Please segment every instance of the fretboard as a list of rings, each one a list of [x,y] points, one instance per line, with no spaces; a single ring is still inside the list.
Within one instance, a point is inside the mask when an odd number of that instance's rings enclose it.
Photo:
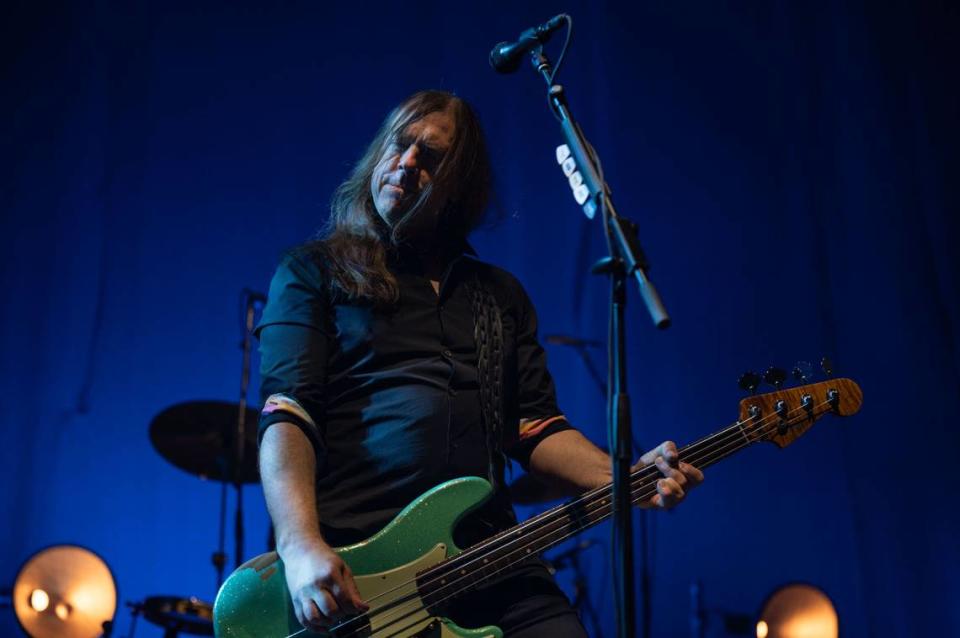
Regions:
[[[520,524],[502,532],[419,574],[418,579],[420,594],[428,604],[436,604],[483,583],[529,557],[538,554],[611,517],[614,510],[612,503],[612,484],[588,492],[566,503],[548,510]],[[678,458],[701,469],[705,468],[748,446],[752,442],[740,424],[736,423],[680,449]],[[657,480],[663,477],[655,466],[648,465],[632,473],[630,479],[631,502],[635,505],[645,501],[655,494]]]

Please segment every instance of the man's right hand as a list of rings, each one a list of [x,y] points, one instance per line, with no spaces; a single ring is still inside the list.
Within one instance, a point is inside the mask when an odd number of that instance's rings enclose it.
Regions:
[[[357,588],[350,567],[325,543],[319,540],[287,547],[280,553],[284,564],[286,580],[298,621],[309,630],[319,632],[325,630],[347,616],[366,612],[369,608],[363,601]]]

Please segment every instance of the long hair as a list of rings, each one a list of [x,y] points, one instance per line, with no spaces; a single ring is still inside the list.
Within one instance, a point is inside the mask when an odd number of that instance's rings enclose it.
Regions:
[[[329,273],[333,292],[351,301],[386,307],[394,305],[399,299],[399,287],[395,276],[390,270],[390,254],[403,242],[405,229],[418,213],[427,206],[440,211],[438,223],[439,240],[450,246],[458,245],[483,221],[492,191],[492,172],[483,133],[477,115],[464,100],[448,92],[429,90],[416,93],[406,99],[388,115],[371,143],[348,177],[336,190],[331,203],[330,216],[315,245],[321,251]],[[381,218],[375,207],[371,187],[372,174],[387,146],[412,123],[431,113],[445,110],[452,115],[455,125],[454,140],[442,159],[432,179],[401,219],[391,228]]]

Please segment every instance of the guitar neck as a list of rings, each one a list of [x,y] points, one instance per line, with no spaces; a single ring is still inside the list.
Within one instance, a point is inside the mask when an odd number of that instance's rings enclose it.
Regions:
[[[612,485],[608,484],[545,512],[494,536],[444,561],[420,574],[418,581],[421,593],[429,597],[439,582],[448,597],[479,584],[533,555],[540,553],[605,520],[613,515]],[[839,378],[750,397],[740,402],[740,420],[679,450],[679,459],[702,469],[708,467],[758,441],[769,441],[782,448],[790,444],[823,415],[850,416],[858,411],[862,403],[862,391],[852,379]],[[656,493],[656,483],[662,476],[654,465],[647,465],[630,475],[630,498],[633,505],[644,502]]]
[[[613,516],[612,483],[588,492],[566,503],[548,510],[524,522],[472,547],[424,572],[419,580],[426,585],[456,580],[465,589],[478,585],[530,556],[544,551]],[[738,421],[732,425],[682,448],[679,452],[679,459],[703,469],[748,446],[752,441]],[[656,492],[656,482],[662,476],[654,465],[649,465],[632,473],[630,479],[631,502],[635,505],[644,502]],[[426,596],[430,595],[429,586],[422,593]]]

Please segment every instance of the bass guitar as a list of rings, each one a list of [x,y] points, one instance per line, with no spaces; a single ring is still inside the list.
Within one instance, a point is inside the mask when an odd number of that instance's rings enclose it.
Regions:
[[[370,610],[364,614],[344,619],[322,635],[340,638],[406,638],[424,636],[444,638],[503,638],[498,627],[462,628],[435,612],[448,600],[474,588],[534,554],[538,554],[611,517],[613,510],[609,485],[585,493],[462,551],[453,543],[453,531],[459,520],[491,496],[492,486],[482,478],[468,477],[448,481],[421,495],[398,514],[385,528],[365,541],[335,550],[352,569],[358,589]],[[679,450],[679,459],[703,469],[757,442],[769,441],[782,448],[792,443],[824,415],[852,416],[862,404],[861,388],[851,379],[840,378],[745,398],[741,401],[738,421]],[[282,638],[315,635],[302,627],[295,617],[285,580],[282,562],[275,552],[259,555],[239,567],[222,586],[214,604],[214,629],[218,638]],[[631,473],[631,498],[635,505],[654,495],[660,472],[651,464]]]

